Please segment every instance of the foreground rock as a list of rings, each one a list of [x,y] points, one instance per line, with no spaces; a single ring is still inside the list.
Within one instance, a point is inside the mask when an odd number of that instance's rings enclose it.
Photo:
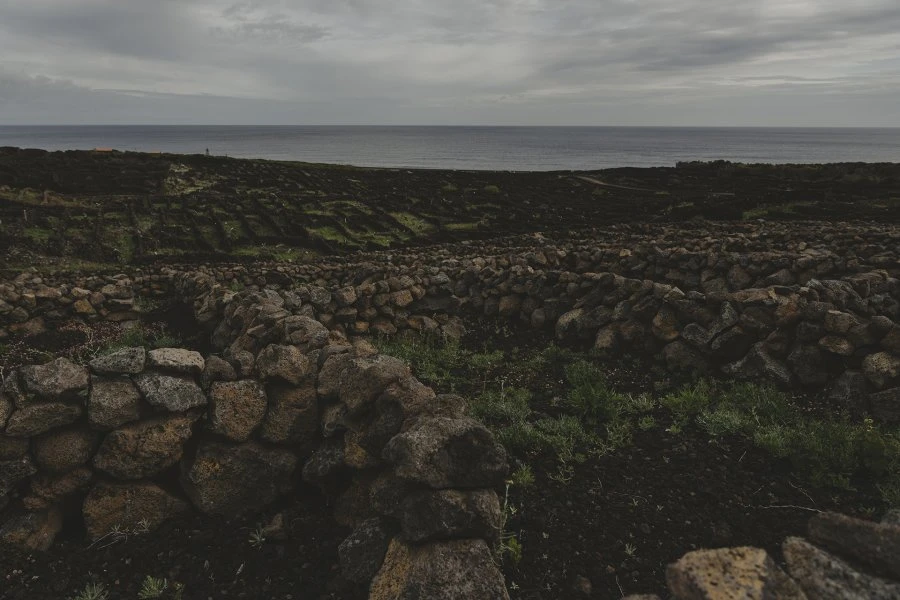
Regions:
[[[483,425],[471,418],[455,418],[438,417],[420,419],[408,430],[394,437],[385,448],[383,457],[394,465],[396,474],[401,478],[437,489],[452,488],[490,488],[500,485],[507,472],[507,457],[504,449]]]
[[[483,540],[457,540],[446,542],[436,542],[414,547],[395,539],[390,544],[382,566],[371,585],[369,600],[458,600],[507,600],[508,596],[502,574],[495,568],[489,548]]]
[[[297,466],[297,456],[287,450],[266,448],[254,443],[238,445],[211,442],[202,445],[198,448],[196,457],[190,463],[183,465],[182,484],[189,497],[196,507],[207,514],[237,515],[260,508],[272,502],[292,486],[292,476]]]
[[[667,568],[666,579],[670,591],[680,600],[729,600],[738,598],[752,600],[805,600],[806,596],[796,583],[781,571],[765,551],[757,548],[742,547],[713,550],[700,550],[689,553]]]
[[[154,529],[165,520],[183,513],[189,509],[188,503],[170,494],[154,484],[146,482],[122,484],[101,483],[95,486],[84,500],[83,509],[84,522],[89,538],[96,539],[108,534],[117,529],[124,532],[137,531],[144,532]]]

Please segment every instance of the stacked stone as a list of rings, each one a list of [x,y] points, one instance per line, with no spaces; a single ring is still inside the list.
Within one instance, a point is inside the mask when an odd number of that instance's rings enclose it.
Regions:
[[[808,525],[808,540],[794,536],[784,541],[782,549],[788,572],[783,571],[764,550],[750,547],[729,548],[693,551],[669,566],[667,572],[668,589],[676,600],[712,600],[730,598],[755,598],[771,600],[820,600],[889,599],[900,598],[900,515],[895,510],[878,523],[860,520],[834,513],[822,513],[813,518]],[[630,600],[660,600],[655,596],[628,596]]]
[[[699,224],[616,226],[552,238],[534,235],[324,259],[312,264],[258,263],[249,268],[244,265],[170,265],[134,270],[129,274],[110,277],[26,273],[0,285],[0,337],[39,332],[49,323],[67,318],[117,320],[136,319],[142,304],[192,298],[218,284],[227,289],[278,290],[323,288],[333,297],[316,309],[318,317],[359,334],[371,329],[383,334],[408,325],[426,329],[434,325],[417,317],[455,313],[463,306],[491,315],[519,316],[526,322],[554,319],[554,301],[566,298],[559,288],[546,305],[534,289],[556,285],[558,274],[577,279],[592,273],[608,272],[628,278],[678,286],[683,291],[714,295],[773,286],[811,286],[816,279],[848,282],[862,298],[868,312],[871,294],[881,295],[885,278],[897,278],[896,227],[870,224],[777,223],[705,223]],[[896,301],[878,312],[888,316]]]
[[[120,532],[151,530],[167,519],[191,510],[230,516],[261,508],[291,489],[296,472],[336,496],[336,522],[356,528],[339,551],[347,584],[371,588],[371,598],[455,597],[506,598],[504,580],[491,561],[502,523],[496,488],[502,485],[507,468],[505,451],[479,422],[465,416],[465,403],[459,396],[439,396],[415,379],[403,361],[378,354],[368,342],[351,344],[307,316],[291,315],[274,303],[259,302],[248,312],[231,314],[251,326],[226,349],[228,360],[187,350],[128,348],[96,359],[86,368],[61,358],[45,365],[23,367],[3,380],[0,412],[0,541],[34,549],[47,549],[63,526],[61,506],[79,500],[85,529],[93,540]],[[178,477],[180,491],[164,484]]]

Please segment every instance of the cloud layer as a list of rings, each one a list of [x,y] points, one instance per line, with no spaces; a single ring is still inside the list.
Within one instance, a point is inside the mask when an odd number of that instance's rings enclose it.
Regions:
[[[746,0],[739,4],[715,0],[256,0],[0,0],[0,122],[7,124],[73,123],[424,124],[741,125],[900,126],[900,4],[895,0]]]

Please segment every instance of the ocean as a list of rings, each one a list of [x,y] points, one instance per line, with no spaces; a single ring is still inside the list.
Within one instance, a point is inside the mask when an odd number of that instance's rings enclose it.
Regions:
[[[361,166],[485,170],[587,170],[616,167],[674,166],[677,161],[706,160],[765,163],[900,162],[900,128],[868,129],[840,128],[589,127],[456,127],[408,126],[0,126],[0,145],[55,150],[109,148],[126,151],[201,153],[238,157],[356,165]]]

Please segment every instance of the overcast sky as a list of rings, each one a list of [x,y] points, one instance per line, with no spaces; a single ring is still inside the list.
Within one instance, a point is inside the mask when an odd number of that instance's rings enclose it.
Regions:
[[[261,124],[434,124],[900,126],[900,0],[426,0],[0,0],[0,124],[160,123]]]

